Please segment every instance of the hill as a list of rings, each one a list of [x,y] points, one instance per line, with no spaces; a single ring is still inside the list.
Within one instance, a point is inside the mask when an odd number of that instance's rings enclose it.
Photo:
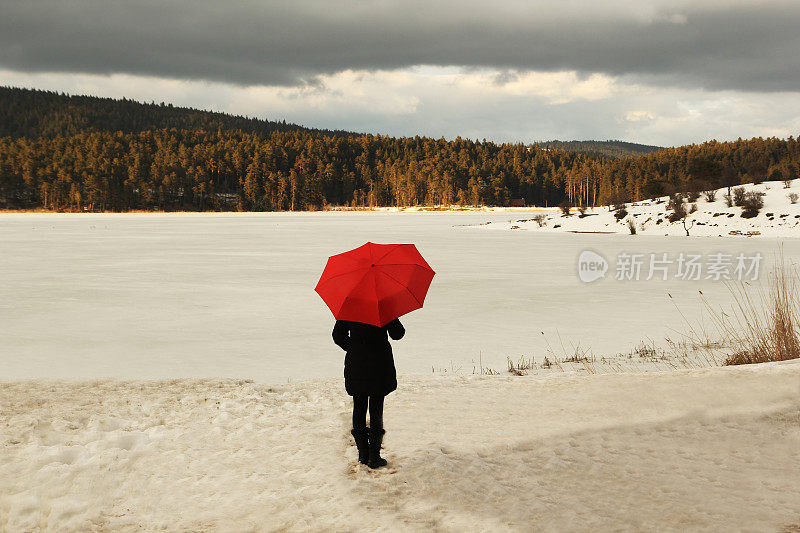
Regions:
[[[704,236],[718,237],[735,236],[782,238],[800,237],[800,179],[777,182],[768,181],[758,184],[743,184],[731,188],[730,195],[727,187],[706,190],[701,194],[695,193],[684,196],[666,196],[613,206],[589,207],[582,212],[573,209],[570,213],[554,209],[536,215],[505,222],[487,222],[477,227],[484,229],[546,232],[635,234],[639,235]]]
[[[290,123],[238,116],[217,112],[174,106],[170,103],[142,103],[127,99],[115,99],[22,88],[0,87],[0,137],[26,137],[30,138],[64,136],[94,132],[116,132],[131,133],[159,129],[184,129],[210,131],[225,130],[236,130],[248,133],[268,134],[277,131],[305,131],[326,134],[356,134],[348,131],[309,128]],[[551,150],[601,155],[616,158],[640,155],[657,151],[660,147],[613,140],[603,141],[562,141],[555,140],[533,144]]]
[[[141,103],[127,99],[117,99],[67,94],[47,91],[7,87],[0,87],[0,137],[42,137],[49,138],[95,132],[116,132],[131,133],[159,129],[179,129],[211,131],[224,130],[237,130],[249,133],[267,134],[277,131],[311,131],[311,129],[281,121],[272,121],[180,107],[162,103]],[[312,130],[325,134],[335,134],[348,133],[327,130]]]
[[[549,149],[555,149],[573,152],[596,154],[602,155],[614,158],[618,158],[641,155],[654,152],[663,149],[662,147],[620,141],[616,140],[598,141],[592,140],[580,141],[576,140],[570,141],[562,141],[555,140],[535,143],[536,146]]]

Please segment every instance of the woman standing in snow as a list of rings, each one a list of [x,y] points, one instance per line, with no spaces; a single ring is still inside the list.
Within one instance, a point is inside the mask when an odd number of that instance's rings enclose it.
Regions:
[[[380,456],[381,443],[385,432],[383,428],[383,411],[384,397],[397,388],[396,374],[391,347],[388,338],[399,340],[405,335],[405,329],[397,318],[382,327],[357,322],[337,320],[332,333],[334,342],[346,352],[344,368],[345,386],[347,393],[353,397],[352,434],[356,443],[360,462],[372,468],[378,468],[386,465],[387,461]],[[369,409],[370,427],[366,426],[366,414]]]

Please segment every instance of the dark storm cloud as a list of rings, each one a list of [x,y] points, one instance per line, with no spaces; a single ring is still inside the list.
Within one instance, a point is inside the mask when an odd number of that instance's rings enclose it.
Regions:
[[[666,84],[721,89],[764,91],[796,91],[800,84],[800,1],[767,2],[604,2],[527,2],[499,3],[474,2],[347,1],[335,2],[140,0],[2,0],[0,7],[0,66],[26,72],[59,71],[66,72],[121,73],[247,84],[290,85],[313,83],[318,75],[349,69],[391,69],[420,65],[449,65],[506,70],[572,70],[641,77]]]

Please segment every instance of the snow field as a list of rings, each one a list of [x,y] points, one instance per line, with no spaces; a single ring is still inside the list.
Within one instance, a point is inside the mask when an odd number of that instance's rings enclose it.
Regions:
[[[782,182],[764,182],[758,185],[748,184],[740,185],[748,192],[755,191],[763,193],[764,206],[756,217],[747,219],[741,217],[741,206],[727,207],[724,197],[728,188],[717,189],[716,200],[709,203],[702,193],[696,202],[697,211],[688,215],[687,220],[691,236],[706,236],[710,237],[727,236],[771,237],[775,238],[800,237],[800,203],[792,204],[786,195],[794,192],[800,194],[800,179],[791,180],[791,187],[785,189]],[[543,227],[529,216],[505,222],[491,221],[479,227],[487,229],[505,229],[553,232],[592,232],[629,234],[628,220],[634,220],[638,235],[687,236],[682,221],[670,222],[666,219],[672,211],[666,209],[669,197],[659,197],[657,201],[645,200],[626,204],[627,216],[618,220],[606,206],[587,209],[587,216],[581,217],[577,208],[573,208],[570,216],[563,216],[559,210],[554,208],[543,212],[546,218]],[[692,206],[686,202],[687,213]]]
[[[329,255],[367,242],[414,242],[437,273],[423,307],[402,319],[409,334],[394,346],[397,369],[402,374],[430,372],[432,367],[462,368],[467,374],[481,359],[484,366],[503,372],[507,357],[543,359],[551,343],[561,358],[561,338],[568,353],[576,343],[599,358],[628,352],[648,338],[658,342],[686,326],[674,302],[694,325],[701,317],[698,289],[716,306],[731,303],[725,284],[714,280],[616,281],[613,267],[605,279],[588,284],[579,280],[577,260],[584,250],[595,250],[610,260],[622,253],[663,254],[675,259],[680,254],[763,254],[762,273],[769,270],[775,254],[783,248],[786,258],[800,257],[800,239],[702,238],[574,234],[555,231],[483,231],[462,225],[493,221],[490,227],[525,215],[503,213],[467,213],[67,214],[0,214],[0,365],[3,379],[106,379],[235,378],[269,382],[340,377],[343,355],[330,339],[333,316],[313,289]]]
[[[639,374],[521,376],[401,376],[399,389],[386,400],[384,453],[390,468],[374,472],[358,464],[349,433],[350,402],[339,379],[323,379],[285,385],[267,385],[244,380],[98,381],[29,381],[0,383],[0,530],[116,531],[151,530],[232,531],[306,531],[401,530],[405,531],[582,530],[780,530],[800,523],[800,363],[785,363]]]

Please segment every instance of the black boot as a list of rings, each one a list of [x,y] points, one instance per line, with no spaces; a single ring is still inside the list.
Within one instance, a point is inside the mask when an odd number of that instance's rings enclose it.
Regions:
[[[380,456],[381,443],[385,432],[383,429],[369,429],[369,455],[367,465],[373,469],[379,468],[387,465],[387,461]]]
[[[358,451],[359,462],[363,464],[368,464],[369,456],[369,450],[368,431],[366,427],[359,429],[352,429],[351,432],[354,438]]]

